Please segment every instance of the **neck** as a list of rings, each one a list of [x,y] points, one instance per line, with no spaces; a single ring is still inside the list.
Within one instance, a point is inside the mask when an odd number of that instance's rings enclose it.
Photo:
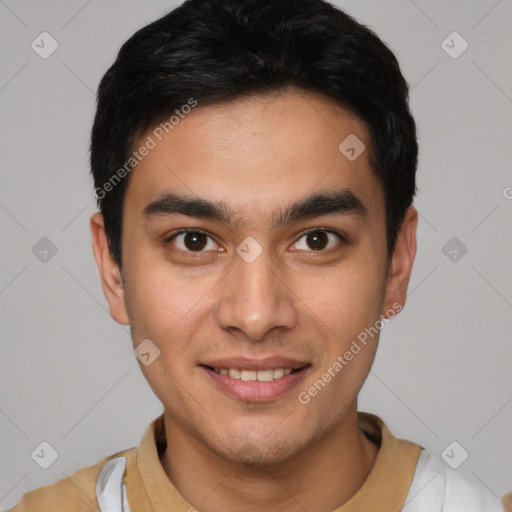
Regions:
[[[362,433],[357,422],[357,406],[355,402],[342,419],[330,432],[315,441],[291,460],[265,467],[253,467],[230,462],[216,454],[174,422],[172,418],[165,414],[165,429],[169,447],[161,457],[162,465],[170,480],[186,501],[202,512],[239,509],[249,512],[265,510],[267,512],[316,510],[320,512],[331,512],[345,503],[358,491],[370,473],[378,453],[379,448]]]

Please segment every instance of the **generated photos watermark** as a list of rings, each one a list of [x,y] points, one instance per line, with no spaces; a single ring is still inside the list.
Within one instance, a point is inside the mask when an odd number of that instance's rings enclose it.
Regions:
[[[316,382],[305,391],[298,393],[298,401],[304,405],[310,403],[311,399],[319,394],[331,380],[343,370],[355,356],[361,352],[363,347],[358,344],[358,340],[364,346],[366,346],[369,338],[373,339],[392,318],[402,310],[403,306],[400,303],[396,302],[387,310],[385,314],[370,327],[365,328],[364,331],[360,332],[355,340],[353,340],[348,350],[345,351],[343,355],[339,355],[336,360]]]
[[[163,140],[164,134],[170,133],[179,123],[198,103],[192,96],[180,109],[176,109],[174,114],[169,117],[166,121],[162,122],[152,130],[152,134],[147,136],[146,140],[138,149],[133,151],[123,166],[116,170],[110,178],[100,187],[94,188],[94,196],[96,200],[102,200],[110,192],[132,171],[134,167],[148,155],[150,151],[156,147],[159,142]]]

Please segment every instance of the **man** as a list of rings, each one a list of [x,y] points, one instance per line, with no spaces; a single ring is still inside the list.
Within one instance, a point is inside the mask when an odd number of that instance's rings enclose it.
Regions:
[[[139,31],[122,46],[116,61],[101,80],[91,142],[91,164],[99,210],[91,219],[94,254],[113,319],[131,327],[132,340],[145,377],[164,406],[164,413],[149,425],[139,447],[121,451],[54,484],[25,494],[13,511],[232,511],[440,511],[491,512],[505,509],[490,491],[465,480],[434,454],[411,442],[395,438],[379,417],[357,411],[357,397],[375,359],[380,329],[403,308],[416,249],[417,213],[413,206],[417,152],[415,125],[408,108],[406,85],[394,55],[372,32],[322,0],[192,0]]]

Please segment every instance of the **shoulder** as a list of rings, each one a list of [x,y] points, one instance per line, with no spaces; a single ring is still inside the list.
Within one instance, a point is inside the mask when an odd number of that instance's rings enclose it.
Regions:
[[[129,462],[136,457],[137,448],[130,448],[106,457],[94,465],[81,468],[70,475],[52,484],[26,492],[17,504],[6,512],[57,512],[61,511],[72,512],[98,512],[98,504],[96,496],[96,484],[101,470],[109,460],[119,457],[126,457]]]
[[[459,512],[463,510],[467,512],[503,512],[504,508],[500,498],[493,493],[477,479],[470,479],[447,465],[439,455],[426,450],[422,450],[419,457],[409,492],[402,512]]]

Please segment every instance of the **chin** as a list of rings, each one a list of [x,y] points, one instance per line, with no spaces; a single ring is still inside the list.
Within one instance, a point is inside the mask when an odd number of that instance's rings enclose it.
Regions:
[[[255,467],[259,467],[278,464],[286,462],[292,459],[300,453],[305,448],[308,443],[302,439],[292,439],[289,435],[283,434],[281,438],[271,437],[268,432],[259,436],[253,432],[248,435],[242,437],[238,436],[238,439],[230,438],[225,439],[228,444],[221,446],[210,446],[210,448],[223,458],[233,463]]]

